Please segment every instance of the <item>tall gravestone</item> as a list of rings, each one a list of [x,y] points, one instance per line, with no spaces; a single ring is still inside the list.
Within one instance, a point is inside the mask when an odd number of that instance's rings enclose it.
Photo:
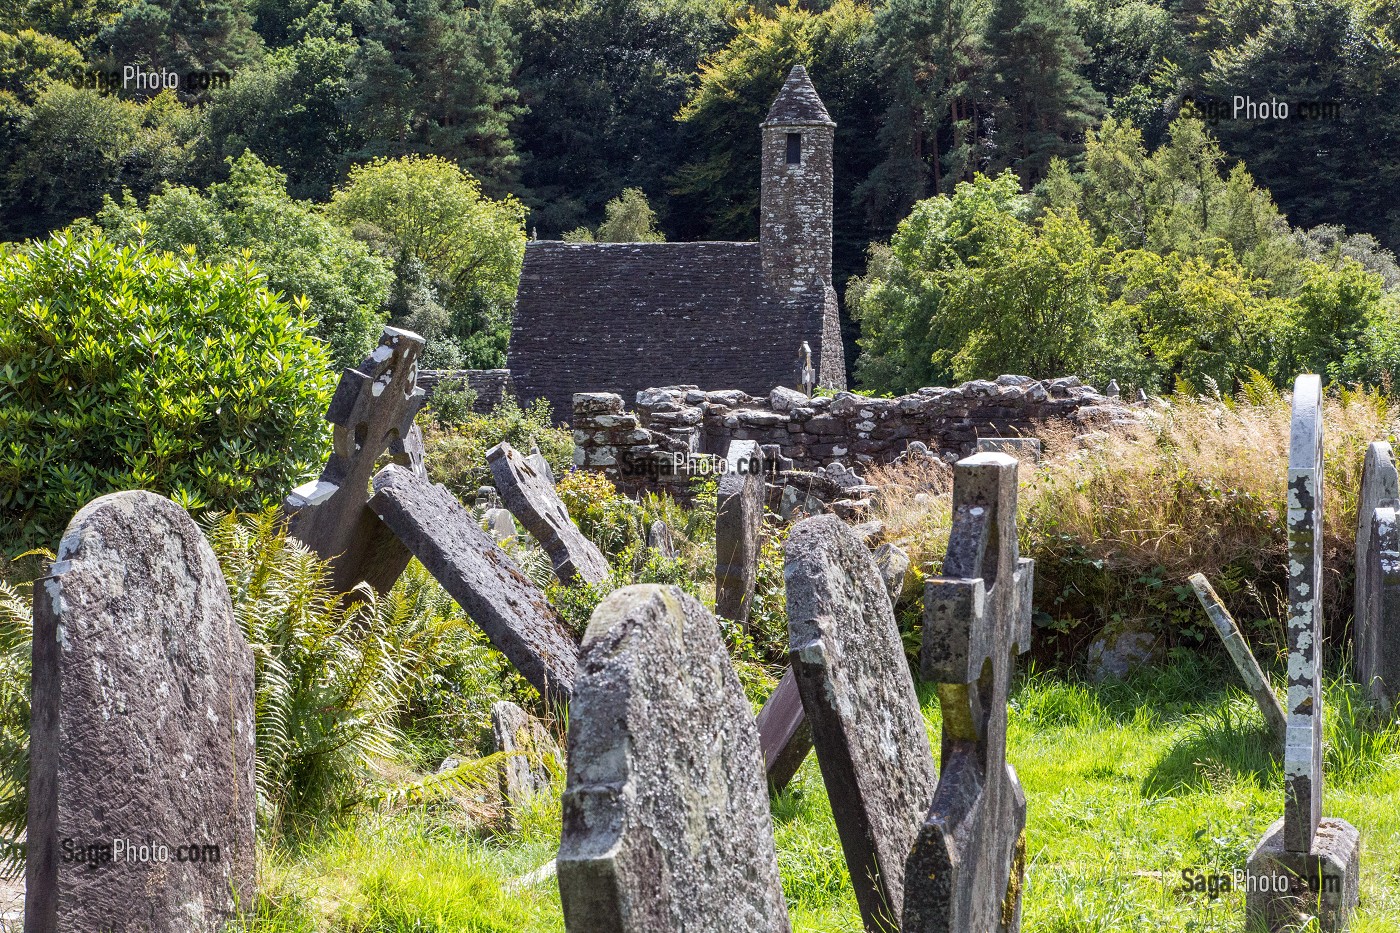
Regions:
[[[1294,386],[1288,468],[1286,529],[1288,539],[1289,575],[1287,736],[1284,753],[1284,816],[1267,831],[1247,862],[1246,919],[1254,928],[1280,932],[1316,916],[1323,931],[1345,930],[1358,901],[1359,833],[1346,820],[1322,818],[1322,743],[1323,721],[1321,676],[1323,483],[1321,386],[1318,375],[1299,375]]]
[[[786,543],[785,566],[791,664],[800,693],[862,918],[868,931],[898,931],[905,900],[905,861],[938,779],[925,725],[889,597],[870,552],[840,519],[828,515],[803,520],[793,528]]]
[[[1358,505],[1355,560],[1356,580],[1354,608],[1354,643],[1359,682],[1366,687],[1373,698],[1389,702],[1400,685],[1400,668],[1385,669],[1383,658],[1387,651],[1387,642],[1400,641],[1400,631],[1387,631],[1384,599],[1376,600],[1384,591],[1384,581],[1376,578],[1381,561],[1371,559],[1376,508],[1400,500],[1400,478],[1397,474],[1390,443],[1378,441],[1370,444],[1365,455]]]
[[[423,338],[409,331],[385,327],[377,348],[355,369],[344,370],[325,417],[333,426],[333,450],[319,478],[293,491],[284,502],[290,533],[331,565],[335,591],[344,593],[364,581],[378,591],[387,592],[405,569],[412,556],[367,506],[371,478],[381,455],[388,451],[396,462],[424,478],[422,435],[413,423],[427,396],[417,385],[418,359],[424,345]]]
[[[1017,540],[1017,459],[1005,453],[982,453],[960,460],[954,468],[952,529],[941,577],[926,582],[921,677],[936,682],[942,711],[941,780],[907,861],[904,933],[979,931],[1013,933],[1019,930],[1024,869],[1025,796],[1013,767],[1006,760],[1007,701],[1014,658],[1029,649],[1033,562],[1019,558]]]
[[[1370,541],[1367,555],[1365,628],[1358,626],[1356,642],[1362,679],[1374,699],[1384,707],[1393,707],[1400,699],[1400,524],[1400,501],[1389,499],[1373,510]]]
[[[570,713],[566,785],[557,872],[566,928],[569,933],[788,933],[790,925],[779,877],[765,780],[753,718],[712,614],[677,587],[638,585],[614,591],[596,609],[584,638],[579,676]]]
[[[508,443],[502,442],[487,452],[486,458],[505,506],[535,538],[548,555],[559,580],[567,584],[578,580],[591,584],[602,583],[609,578],[610,568],[602,552],[575,527],[557,493],[542,457],[536,462],[522,455]]]
[[[718,484],[716,527],[716,611],[721,617],[747,626],[756,585],[764,501],[764,483],[761,447],[754,441],[734,441],[730,445],[726,458],[726,468]]]
[[[541,589],[526,577],[449,491],[393,464],[376,474],[371,508],[484,632],[492,643],[547,700],[567,704],[577,668],[578,646]]]
[[[25,933],[88,933],[101,930],[214,932],[233,915],[236,899],[246,906],[255,894],[254,658],[235,619],[221,569],[200,530],[179,505],[149,492],[122,492],[98,498],[77,513],[68,527],[49,575],[35,585]]]

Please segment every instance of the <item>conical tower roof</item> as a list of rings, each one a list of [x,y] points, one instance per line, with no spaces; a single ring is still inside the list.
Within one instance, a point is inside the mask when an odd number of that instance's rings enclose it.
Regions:
[[[807,75],[805,67],[799,64],[794,66],[768,113],[763,125],[810,125],[835,126],[822,101]]]

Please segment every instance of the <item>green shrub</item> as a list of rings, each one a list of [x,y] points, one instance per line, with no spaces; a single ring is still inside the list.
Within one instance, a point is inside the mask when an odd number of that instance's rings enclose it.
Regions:
[[[537,444],[556,475],[560,476],[572,466],[573,442],[570,431],[554,426],[547,402],[542,399],[523,409],[514,398],[508,396],[488,414],[478,414],[453,403],[457,420],[449,420],[442,411],[433,410],[418,420],[424,434],[427,468],[433,481],[444,485],[465,501],[472,502],[481,486],[495,484],[485,458],[487,451],[502,441],[508,442],[523,453],[527,453]]]
[[[325,347],[311,336],[305,316],[266,290],[256,267],[244,261],[215,266],[112,244],[101,237],[61,233],[0,256],[0,540],[10,554],[34,545],[53,545],[74,512],[95,497],[115,490],[146,489],[165,494],[187,508],[252,508],[278,500],[323,459],[324,413],[332,383]]]

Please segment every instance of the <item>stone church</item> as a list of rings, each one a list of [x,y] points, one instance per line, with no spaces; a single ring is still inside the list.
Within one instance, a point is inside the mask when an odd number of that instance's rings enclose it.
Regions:
[[[776,386],[799,387],[801,347],[808,343],[818,385],[845,388],[845,370],[837,298],[832,283],[833,122],[803,67],[794,67],[760,127],[762,170],[759,242],[576,243],[532,240],[526,248],[509,349],[509,369],[521,401],[546,397],[557,420],[569,421],[575,392],[616,392],[630,405],[639,389],[689,383],[708,389],[735,388],[763,396]]]

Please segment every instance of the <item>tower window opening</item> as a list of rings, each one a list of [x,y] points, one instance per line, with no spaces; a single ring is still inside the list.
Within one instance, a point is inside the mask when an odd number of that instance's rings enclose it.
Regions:
[[[786,137],[786,160],[787,164],[793,165],[801,163],[801,151],[802,133],[788,133]]]

